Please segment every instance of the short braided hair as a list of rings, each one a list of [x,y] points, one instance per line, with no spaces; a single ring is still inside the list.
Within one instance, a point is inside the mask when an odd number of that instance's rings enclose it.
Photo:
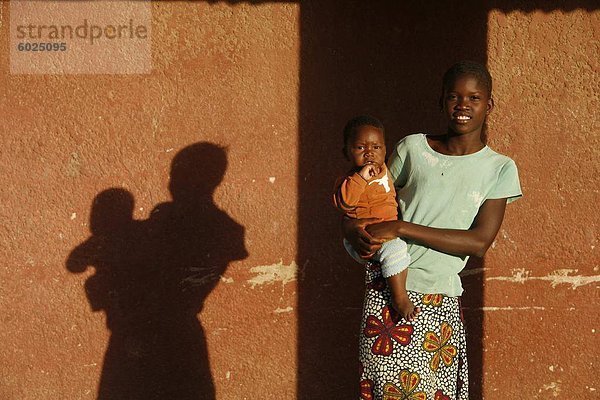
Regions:
[[[489,97],[492,98],[492,77],[485,65],[477,62],[465,60],[466,61],[461,61],[453,65],[444,73],[442,84],[442,94],[453,83],[455,82],[458,77],[465,75],[473,76],[477,79],[479,83],[486,87]]]

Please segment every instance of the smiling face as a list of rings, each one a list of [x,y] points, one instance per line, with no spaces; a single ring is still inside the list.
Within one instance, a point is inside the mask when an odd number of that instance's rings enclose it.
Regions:
[[[355,135],[351,137],[346,145],[346,157],[352,162],[355,167],[362,167],[367,164],[374,164],[381,168],[385,162],[385,157],[386,151],[383,131],[372,126],[365,125],[358,128]]]
[[[442,100],[442,107],[448,121],[448,130],[460,135],[471,134],[480,135],[486,118],[493,108],[493,101],[489,94],[489,90],[485,85],[481,84],[475,76],[465,74],[459,76],[444,89]]]

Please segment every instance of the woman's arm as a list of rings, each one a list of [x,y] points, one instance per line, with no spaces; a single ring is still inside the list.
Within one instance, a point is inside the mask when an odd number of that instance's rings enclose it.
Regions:
[[[366,259],[370,258],[381,246],[381,245],[385,240],[376,238],[370,235],[364,228],[370,224],[380,223],[382,219],[374,218],[356,219],[344,217],[342,221],[342,229],[344,237],[361,256]]]
[[[434,228],[402,221],[392,221],[373,224],[366,226],[365,231],[375,238],[387,240],[397,237],[410,240],[439,251],[460,256],[472,256],[483,257],[495,238],[503,220],[506,204],[506,199],[489,199],[484,202],[475,218],[471,227],[467,230]]]

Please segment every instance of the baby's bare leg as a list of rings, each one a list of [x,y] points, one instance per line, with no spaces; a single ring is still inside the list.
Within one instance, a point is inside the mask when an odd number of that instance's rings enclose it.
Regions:
[[[386,279],[388,285],[390,289],[392,297],[392,304],[395,310],[404,318],[408,321],[414,321],[420,312],[420,308],[415,306],[409,298],[406,289],[406,280],[408,269],[404,269],[403,271],[397,274],[393,275]]]

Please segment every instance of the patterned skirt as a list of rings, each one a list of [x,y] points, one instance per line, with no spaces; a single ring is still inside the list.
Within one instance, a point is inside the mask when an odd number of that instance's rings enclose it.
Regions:
[[[465,331],[460,308],[459,298],[436,294],[424,294],[408,291],[409,299],[422,310],[414,322],[408,322],[397,315],[390,303],[391,296],[378,264],[368,263],[366,267],[366,290],[360,336],[360,359],[361,367],[360,400],[468,400],[468,380]]]

